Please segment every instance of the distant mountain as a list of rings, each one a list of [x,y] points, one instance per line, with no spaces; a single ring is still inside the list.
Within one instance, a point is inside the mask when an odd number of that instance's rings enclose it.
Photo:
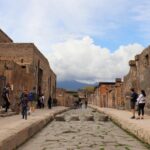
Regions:
[[[58,81],[57,84],[58,89],[59,88],[63,88],[69,90],[76,90],[81,89],[86,86],[95,86],[96,84],[91,85],[91,84],[82,83],[75,81],[71,80],[73,81]]]

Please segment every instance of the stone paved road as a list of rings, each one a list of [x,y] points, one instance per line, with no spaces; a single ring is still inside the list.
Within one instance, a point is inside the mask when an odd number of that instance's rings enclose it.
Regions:
[[[150,149],[145,146],[145,145],[122,130],[110,121],[106,122],[98,121],[98,117],[101,115],[97,112],[93,112],[89,107],[88,109],[84,109],[72,110],[65,113],[64,114],[65,117],[67,121],[65,122],[58,121],[54,121],[51,123],[39,133],[36,135],[26,143],[19,148],[19,150],[80,150],[133,150],[145,150]],[[84,117],[88,115],[94,115],[95,121],[84,121]],[[69,121],[70,116],[73,116],[71,115],[76,115],[80,117],[80,121]]]

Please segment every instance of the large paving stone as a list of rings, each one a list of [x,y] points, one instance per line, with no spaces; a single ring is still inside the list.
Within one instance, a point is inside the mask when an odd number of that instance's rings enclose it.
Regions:
[[[108,115],[103,114],[98,117],[98,121],[108,121],[109,119]]]
[[[77,115],[72,115],[71,117],[70,115],[69,121],[80,121],[79,116]]]
[[[86,115],[84,119],[86,121],[94,121],[94,116],[92,115]]]
[[[61,114],[56,116],[55,115],[55,120],[58,121],[65,121],[65,116]]]

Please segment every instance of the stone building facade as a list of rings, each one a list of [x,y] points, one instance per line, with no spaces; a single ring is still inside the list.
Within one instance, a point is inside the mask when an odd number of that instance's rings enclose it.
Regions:
[[[108,91],[108,107],[112,108],[116,108],[120,109],[118,108],[122,108],[124,107],[124,103],[123,90],[123,83],[121,79],[119,78],[117,78],[114,85],[109,88]]]
[[[123,89],[123,83],[120,78],[117,78],[115,82],[100,82],[98,86],[95,87],[94,93],[93,93],[88,97],[89,103],[96,105],[100,107],[118,108],[119,108],[124,106]]]
[[[93,97],[92,102],[89,103],[93,103],[93,104],[98,106],[101,107],[108,107],[108,103],[109,105],[108,100],[108,95],[109,97],[108,93],[109,89],[116,83],[113,82],[100,82],[98,86],[96,86],[94,92],[92,96]],[[90,98],[89,101],[91,101]]]
[[[94,93],[89,96],[89,99],[90,103],[91,103],[98,106],[103,107],[121,108],[130,109],[130,100],[126,98],[126,97],[130,95],[130,89],[133,88],[140,94],[141,89],[142,90],[145,90],[147,96],[146,97],[146,106],[145,108],[146,112],[150,114],[150,79],[149,81],[150,75],[150,46],[146,48],[140,53],[141,54],[136,55],[134,60],[130,60],[129,63],[130,68],[129,72],[126,76],[125,75],[122,83],[121,79],[115,79],[117,80],[113,83],[112,84],[100,83],[99,86],[95,87],[95,89]]]
[[[147,96],[146,101],[147,99],[146,106],[145,110],[146,108],[147,113],[150,113],[150,79],[149,81],[150,77],[150,46],[143,50],[141,54],[136,55],[134,60],[129,61],[130,69],[129,73],[124,77],[124,96],[128,95],[130,90],[130,88],[135,88],[135,89],[139,94],[141,89],[142,89],[146,91]],[[129,108],[129,101],[127,100],[125,100],[126,108]]]
[[[50,68],[48,60],[44,57],[44,56],[33,43],[14,43],[1,29],[0,32],[0,76],[2,76],[6,77],[6,81],[4,82],[9,82],[10,84],[13,88],[14,97],[18,97],[18,92],[27,89],[29,92],[33,87],[37,87],[36,88],[38,95],[43,94],[45,95],[46,101],[50,95],[54,98],[56,97],[56,76],[52,69]]]

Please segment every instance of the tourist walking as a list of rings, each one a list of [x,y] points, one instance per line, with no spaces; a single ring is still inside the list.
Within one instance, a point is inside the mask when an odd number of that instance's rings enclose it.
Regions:
[[[30,113],[35,111],[36,104],[37,100],[36,88],[34,87],[33,86],[33,90],[29,92],[28,96],[30,109],[29,111]]]
[[[26,119],[27,121],[27,113],[28,107],[28,103],[29,99],[28,101],[28,95],[26,89],[22,94],[20,104],[21,104],[22,118],[22,119]]]
[[[45,100],[44,94],[43,93],[40,97],[40,108],[44,108],[44,104]]]
[[[9,93],[10,85],[8,84],[3,88],[2,97],[4,101],[3,107],[5,108],[5,112],[7,112],[9,108],[10,104],[10,100]]]
[[[83,105],[82,100],[79,96],[78,102],[79,100],[78,104],[78,108],[82,108],[82,103]]]
[[[138,115],[137,119],[144,119],[144,110],[146,99],[146,94],[144,90],[141,90],[141,92],[137,99],[138,109]]]
[[[134,88],[129,89],[131,90],[130,102],[131,108],[133,115],[131,118],[131,119],[135,119],[135,107],[138,95],[135,91]]]
[[[85,99],[85,107],[87,110],[88,102],[88,101],[89,100]]]

